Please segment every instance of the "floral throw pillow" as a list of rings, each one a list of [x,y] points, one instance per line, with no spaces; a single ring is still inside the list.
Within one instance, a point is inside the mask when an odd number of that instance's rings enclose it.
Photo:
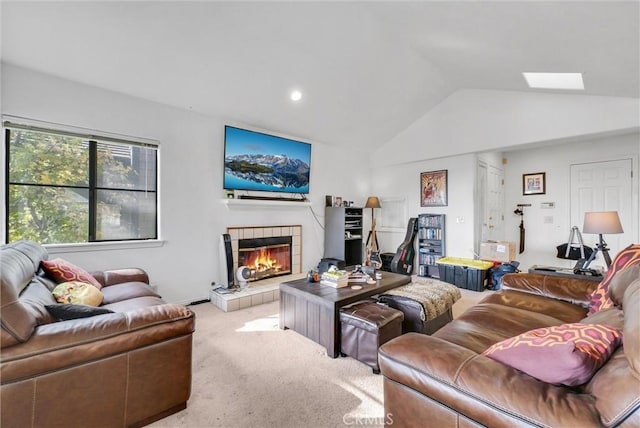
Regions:
[[[58,258],[51,260],[45,260],[41,262],[41,266],[47,275],[56,282],[60,283],[72,281],[79,281],[90,284],[100,290],[102,286],[93,276],[83,269],[65,260]]]
[[[497,343],[486,350],[483,355],[524,372],[544,382],[572,386],[581,385],[589,381],[594,374],[609,358],[622,342],[622,332],[614,327],[598,324],[569,323],[561,325],[535,329]]]
[[[89,284],[77,281],[72,281],[59,284],[55,287],[52,293],[58,303],[94,306],[98,306],[102,303],[104,296],[97,288]]]

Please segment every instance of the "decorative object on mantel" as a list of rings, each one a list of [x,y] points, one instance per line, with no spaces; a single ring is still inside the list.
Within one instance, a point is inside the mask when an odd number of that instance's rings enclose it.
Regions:
[[[606,211],[602,212],[585,212],[583,229],[583,233],[590,234],[599,234],[599,242],[596,246],[596,250],[601,251],[605,260],[608,269],[611,265],[611,259],[609,253],[609,251],[603,238],[603,234],[619,234],[624,232],[617,211]],[[595,259],[595,256],[590,259]]]
[[[447,187],[448,175],[448,170],[441,170],[439,171],[423,172],[420,177],[421,201],[421,207],[448,206],[448,191]]]

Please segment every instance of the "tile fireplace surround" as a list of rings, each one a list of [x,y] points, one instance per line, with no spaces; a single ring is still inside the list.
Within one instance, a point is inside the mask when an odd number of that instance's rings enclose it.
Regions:
[[[302,225],[285,225],[280,226],[231,227],[227,227],[227,232],[230,236],[234,263],[234,273],[237,269],[239,240],[271,237],[292,236],[291,253],[291,274],[268,278],[250,283],[246,289],[228,294],[219,294],[214,291],[210,291],[210,302],[225,312],[233,311],[274,301],[279,299],[279,284],[284,281],[288,281],[306,276],[301,272]]]

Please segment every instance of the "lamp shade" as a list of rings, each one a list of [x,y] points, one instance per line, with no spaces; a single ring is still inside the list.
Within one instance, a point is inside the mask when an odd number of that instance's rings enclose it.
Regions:
[[[617,211],[606,211],[604,212],[586,212],[584,218],[583,233],[596,234],[616,234],[623,233],[623,231]]]
[[[381,208],[381,205],[378,197],[374,196],[369,196],[365,205],[365,208]]]

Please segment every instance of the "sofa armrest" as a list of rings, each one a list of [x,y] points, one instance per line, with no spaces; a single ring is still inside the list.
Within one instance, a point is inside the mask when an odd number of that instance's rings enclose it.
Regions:
[[[520,273],[505,274],[502,278],[502,287],[505,289],[510,289],[562,300],[577,305],[588,308],[591,296],[599,284],[593,281],[568,277],[562,277],[538,274]]]
[[[95,277],[103,286],[108,286],[128,282],[141,282],[149,284],[149,278],[147,272],[139,268],[126,268],[122,269],[117,269],[102,271],[91,272],[91,275]]]
[[[195,328],[195,316],[191,310],[181,305],[163,304],[121,313],[106,314],[92,317],[53,323],[39,326],[28,341],[2,350],[2,360],[0,366],[0,376],[3,384],[48,373],[77,365],[110,357],[182,336],[191,335]]]
[[[381,372],[387,380],[406,386],[411,390],[429,398],[485,426],[504,426],[525,425],[548,426],[601,426],[601,422],[592,397],[586,394],[580,394],[566,387],[547,384],[505,365],[453,343],[431,336],[413,333],[408,333],[386,343],[379,349],[379,361]],[[386,412],[393,413],[395,409],[384,408]],[[404,408],[396,410],[406,412],[412,410]]]

